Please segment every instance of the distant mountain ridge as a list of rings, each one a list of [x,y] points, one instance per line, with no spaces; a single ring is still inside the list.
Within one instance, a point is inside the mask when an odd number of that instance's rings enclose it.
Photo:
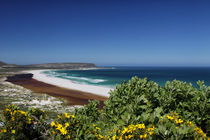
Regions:
[[[28,69],[26,68],[34,69],[32,68],[37,69],[72,69],[87,68],[97,68],[97,66],[95,64],[91,63],[53,63],[39,64],[23,65],[5,64],[7,63],[5,63],[0,61],[0,66],[3,68],[24,68]]]
[[[26,65],[26,67],[35,68],[42,68],[57,69],[55,68],[62,69],[69,69],[84,68],[96,68],[96,65],[92,63],[48,63],[44,64],[40,64]]]

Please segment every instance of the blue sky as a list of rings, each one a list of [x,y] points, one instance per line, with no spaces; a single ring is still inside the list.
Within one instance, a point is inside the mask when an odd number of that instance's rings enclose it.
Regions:
[[[155,66],[210,66],[210,0],[114,0],[12,0],[0,0],[0,61],[4,61],[8,63],[25,64],[56,62],[92,62],[98,65],[122,65]]]

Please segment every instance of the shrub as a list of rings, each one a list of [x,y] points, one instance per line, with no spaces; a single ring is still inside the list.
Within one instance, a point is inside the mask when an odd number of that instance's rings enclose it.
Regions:
[[[87,105],[82,108],[78,109],[72,114],[71,115],[67,113],[60,114],[55,122],[53,121],[52,120],[51,127],[51,136],[56,139],[60,140],[61,139],[94,139],[95,137],[94,133],[93,135],[94,129],[94,128],[92,124],[99,120],[99,117],[100,113],[98,107],[99,109],[99,101],[93,100],[95,101],[89,101],[88,105]]]
[[[26,112],[23,111],[18,109],[19,108],[13,105],[9,105],[3,112],[3,123],[4,125],[2,129],[1,127],[1,132],[0,139],[8,140],[9,139],[21,140],[26,139],[31,139],[43,137],[43,135],[45,127],[45,119],[46,115],[45,112],[39,109],[33,109],[29,110]]]
[[[191,84],[175,80],[171,82],[166,82],[165,86],[161,87],[156,83],[152,81],[149,81],[145,78],[141,79],[134,77],[129,81],[118,85],[115,90],[110,92],[110,97],[105,103],[104,109],[100,110],[99,107],[99,101],[89,101],[88,105],[73,112],[59,114],[56,119],[49,124],[47,124],[46,113],[39,109],[30,109],[26,112],[19,110],[16,106],[12,105],[5,109],[2,115],[4,124],[2,128],[0,128],[0,139],[50,139],[61,140],[66,139],[85,140],[106,139],[104,140],[130,139],[134,140],[139,139],[161,139],[159,140],[172,139],[180,140],[183,139],[208,139],[209,133],[210,120],[209,116],[210,108],[209,100],[210,87],[205,86],[203,82],[198,81],[198,88],[193,87]]]
[[[209,116],[210,108],[210,102],[209,98],[210,92],[210,87],[205,86],[200,80],[198,83],[199,88],[192,87],[192,84],[187,84],[187,83],[175,80],[171,82],[166,82],[165,86],[163,87],[158,86],[158,84],[152,81],[148,81],[146,78],[142,79],[138,79],[137,77],[133,77],[129,82],[125,82],[120,85],[116,87],[116,89],[110,93],[110,97],[105,103],[104,112],[106,115],[107,120],[111,123],[117,123],[121,122],[121,124],[140,123],[144,123],[148,124],[153,123],[157,123],[160,116],[171,112],[176,112],[186,120],[192,121],[202,128],[205,132],[209,132],[210,120]]]

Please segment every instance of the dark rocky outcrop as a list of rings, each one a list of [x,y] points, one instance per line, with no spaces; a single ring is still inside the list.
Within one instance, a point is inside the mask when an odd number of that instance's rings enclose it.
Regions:
[[[11,82],[16,82],[29,79],[32,79],[33,75],[34,74],[28,73],[30,74],[17,74],[12,76],[8,76],[6,80],[6,81]]]

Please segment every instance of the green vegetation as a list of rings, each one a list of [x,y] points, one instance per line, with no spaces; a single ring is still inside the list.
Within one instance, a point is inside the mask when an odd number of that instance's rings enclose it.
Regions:
[[[210,87],[205,86],[203,82],[198,82],[199,88],[195,88],[190,84],[180,81],[175,80],[171,82],[166,82],[165,87],[160,87],[157,83],[143,79],[138,79],[137,77],[133,77],[129,82],[124,82],[120,85],[117,86],[115,90],[110,92],[110,96],[102,110],[99,110],[99,101],[90,101],[89,104],[73,112],[59,114],[55,120],[49,122],[49,118],[46,120],[46,113],[38,109],[32,109],[25,112],[21,111],[15,106],[9,106],[3,111],[2,120],[4,124],[1,128],[0,139],[24,139],[54,139],[58,140],[69,139],[74,139],[78,140],[85,139],[108,139],[112,140],[123,139],[163,139],[161,140],[172,139],[178,140],[183,139],[208,139],[210,128],[210,119],[209,115],[210,109]]]

